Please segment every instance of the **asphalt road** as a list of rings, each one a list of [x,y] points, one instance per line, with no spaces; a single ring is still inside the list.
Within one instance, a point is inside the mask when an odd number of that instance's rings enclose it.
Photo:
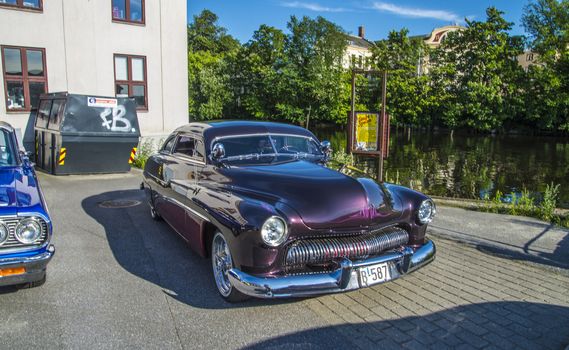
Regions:
[[[38,348],[71,348],[75,349],[96,348],[144,348],[167,349],[189,348],[193,349],[238,348],[289,333],[326,325],[324,321],[298,301],[270,302],[256,301],[235,305],[226,303],[218,296],[211,274],[210,261],[197,257],[164,222],[154,222],[150,217],[143,191],[139,190],[140,173],[127,175],[53,177],[42,173],[38,176],[47,199],[54,226],[53,242],[56,246],[56,255],[48,267],[48,280],[43,287],[28,290],[0,289],[0,347],[13,349]],[[313,344],[314,348],[323,349],[340,345],[346,342],[336,332],[323,330],[322,334],[299,335],[294,341],[299,344]],[[129,208],[103,208],[98,205],[107,200],[135,200],[143,203]]]
[[[466,245],[437,237],[437,260],[421,271],[389,283],[348,293],[300,300],[270,301],[250,301],[239,304],[227,304],[218,296],[211,273],[210,261],[196,256],[165,223],[152,221],[140,187],[140,172],[124,175],[54,177],[39,173],[54,225],[55,256],[48,268],[48,280],[43,287],[28,290],[0,289],[0,349],[48,348],[53,349],[140,349],[210,349],[227,348],[312,349],[457,348],[499,348],[560,349],[569,343],[569,277],[538,265],[534,266],[495,256],[481,245]],[[133,205],[123,208],[101,207],[107,200]],[[489,216],[482,216],[480,225],[489,224]]]

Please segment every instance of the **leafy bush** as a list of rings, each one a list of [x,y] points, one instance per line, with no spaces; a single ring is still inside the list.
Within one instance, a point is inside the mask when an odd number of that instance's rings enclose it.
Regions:
[[[552,221],[557,203],[557,199],[559,195],[559,190],[560,184],[555,185],[554,186],[552,182],[550,185],[547,185],[544,193],[543,198],[539,206],[539,214],[540,218],[546,221]]]
[[[147,160],[155,151],[160,144],[162,144],[162,139],[157,142],[156,146],[152,139],[147,139],[139,144],[132,166],[137,168],[144,169]]]

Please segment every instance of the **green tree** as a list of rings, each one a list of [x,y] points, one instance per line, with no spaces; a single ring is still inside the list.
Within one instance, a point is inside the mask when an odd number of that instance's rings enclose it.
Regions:
[[[521,92],[519,85],[523,72],[515,59],[523,50],[523,43],[520,37],[513,37],[508,34],[513,26],[502,17],[503,13],[492,6],[486,10],[487,19],[483,22],[466,20],[466,29],[449,33],[446,39],[431,56],[433,85],[446,91],[438,91],[436,95],[444,96],[445,103],[441,111],[444,123],[450,127],[463,126],[482,131],[494,130],[502,127],[507,122],[520,114],[522,106]]]
[[[189,24],[187,29],[188,45],[189,52],[205,51],[217,54],[232,51],[238,49],[240,45],[238,41],[228,34],[226,29],[218,25],[218,16],[214,13],[206,9],[201,12],[200,14],[193,17],[193,21]]]
[[[529,36],[529,47],[538,54],[538,65],[531,66],[528,73],[525,98],[527,109],[527,120],[543,128],[569,132],[569,0],[536,0],[526,6],[522,20],[524,27]]]
[[[283,83],[280,90],[282,98],[277,107],[280,114],[289,121],[299,123],[305,123],[308,119],[324,121],[345,122],[349,106],[349,82],[348,77],[341,64],[346,45],[346,38],[342,29],[335,24],[321,17],[314,19],[304,17],[300,20],[293,15],[288,23],[288,28],[291,32],[286,41],[287,64],[282,67],[279,73]]]
[[[279,29],[262,24],[259,29],[253,33],[253,37],[240,52],[237,57],[233,76],[234,80],[233,84],[237,87],[240,105],[245,115],[261,119],[271,119],[280,117],[276,106],[282,98],[279,91],[282,81],[281,70],[287,63],[287,58],[285,52],[286,35]]]
[[[429,76],[420,74],[418,70],[421,63],[427,52],[426,46],[421,38],[409,38],[408,30],[404,28],[399,31],[391,31],[386,40],[378,41],[373,51],[375,68],[388,71],[387,92],[387,110],[391,117],[393,123],[398,124],[425,125],[431,124],[428,111],[433,102]]]
[[[204,10],[201,14],[194,16],[193,22],[188,25],[188,63],[189,113],[190,117],[197,120],[222,118],[234,103],[234,90],[231,84],[230,61],[237,53],[240,48],[239,42],[226,33],[226,29],[217,24],[218,16],[208,10]]]

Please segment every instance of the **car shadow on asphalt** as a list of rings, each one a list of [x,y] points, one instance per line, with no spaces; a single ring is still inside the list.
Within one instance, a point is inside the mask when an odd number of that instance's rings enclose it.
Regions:
[[[566,328],[569,323],[569,307],[528,302],[502,301],[463,305],[422,316],[405,317],[366,323],[346,323],[291,333],[247,346],[243,349],[305,349],[329,349],[328,345],[322,343],[322,335],[337,332],[353,342],[353,347],[375,349],[400,349],[404,343],[406,348],[455,348],[463,346],[480,348],[485,347],[513,349],[517,348],[532,349],[562,349],[569,344],[569,335]],[[337,344],[331,348],[340,348]]]
[[[107,192],[85,198],[82,202],[82,209],[103,227],[111,250],[116,260],[120,266],[132,274],[160,287],[165,294],[181,302],[195,307],[211,309],[253,307],[268,304],[285,303],[295,301],[291,300],[268,301],[256,299],[234,304],[225,302],[218,293],[213,278],[210,259],[203,258],[193,251],[179,235],[164,221],[155,221],[151,218],[149,208],[142,190],[124,190]],[[138,205],[122,208],[113,208],[103,207],[99,204],[109,201],[120,201],[124,204],[128,201],[139,201]]]
[[[478,250],[484,253],[504,258],[530,262],[556,268],[569,269],[569,263],[566,258],[569,254],[569,232],[557,245],[554,251],[550,253],[532,251],[530,248],[531,243],[536,240],[535,238],[527,242],[523,245],[517,246],[501,241],[477,237],[473,239],[469,233],[438,227],[436,228],[440,230],[454,234],[449,236],[449,235],[435,231],[428,231],[433,235],[467,244],[473,246]],[[545,234],[549,229],[547,225],[543,232],[538,234],[538,238]]]

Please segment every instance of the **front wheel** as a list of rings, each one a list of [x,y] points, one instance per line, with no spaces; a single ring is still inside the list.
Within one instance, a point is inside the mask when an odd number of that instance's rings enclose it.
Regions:
[[[228,276],[228,272],[233,266],[233,261],[229,247],[222,233],[218,231],[214,236],[212,243],[211,254],[213,273],[217,288],[222,297],[229,302],[239,302],[247,299],[247,296],[240,292],[232,286]]]

